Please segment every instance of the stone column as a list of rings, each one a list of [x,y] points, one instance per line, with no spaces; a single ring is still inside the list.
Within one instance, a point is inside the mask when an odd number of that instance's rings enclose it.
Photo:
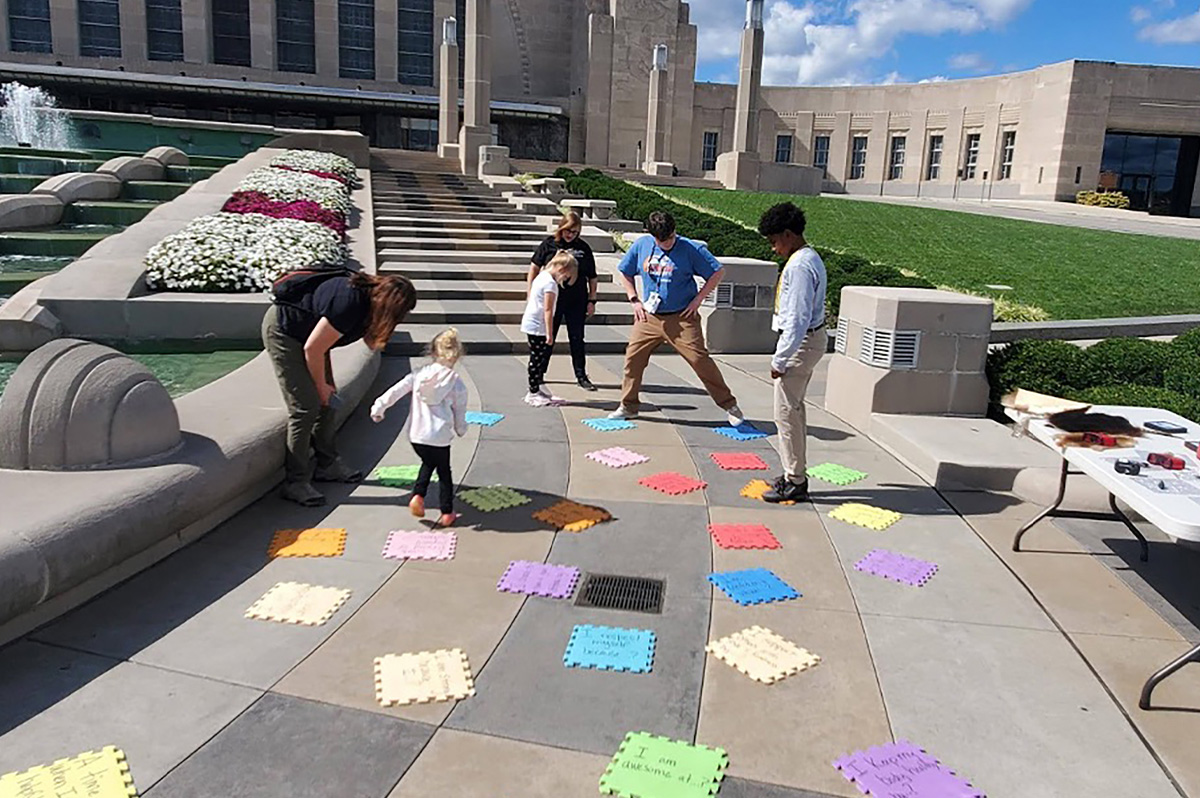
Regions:
[[[50,0],[49,6],[52,35],[52,48],[54,54],[76,59],[79,55],[79,37],[77,7],[77,0]]]
[[[146,6],[144,0],[120,0],[119,6],[122,61],[126,63],[145,64],[148,60],[148,51]]]
[[[668,87],[668,48],[666,44],[659,44],[654,49],[650,76],[649,103],[647,118],[645,172],[650,175],[670,175],[673,171],[673,165],[667,158],[667,118],[671,109]]]
[[[398,77],[398,0],[375,0],[375,46],[376,80],[388,84],[394,84]]]
[[[456,159],[460,158],[458,139],[459,134],[458,91],[459,70],[458,65],[458,22],[453,16],[443,20],[443,41],[440,49],[439,94],[439,136],[438,151],[439,157]]]
[[[210,47],[211,7],[209,0],[182,0],[181,7],[183,30],[184,62],[191,64],[208,64],[211,59]]]
[[[490,109],[491,91],[491,63],[490,59],[491,35],[491,0],[467,0],[467,14],[464,95],[464,118],[459,140],[459,157],[463,174],[477,175],[479,160],[479,147],[491,145]]]
[[[759,156],[756,150],[758,142],[758,117],[760,101],[764,39],[763,22],[763,0],[747,0],[747,16],[741,44],[739,79],[735,111],[735,119],[732,151],[719,155],[717,165],[717,178],[727,189],[757,190],[759,182]]]
[[[252,0],[249,5],[251,64],[254,70],[276,71],[276,7],[275,0]]]
[[[588,45],[587,58],[585,162],[591,164],[608,166],[610,158],[610,140],[615,24],[614,18],[607,14],[591,13],[588,18]]]
[[[323,79],[332,80],[340,78],[339,10],[337,2],[314,2],[315,73]]]

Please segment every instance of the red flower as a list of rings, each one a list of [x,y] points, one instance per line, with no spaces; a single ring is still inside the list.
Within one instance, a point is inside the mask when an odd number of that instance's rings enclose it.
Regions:
[[[249,191],[234,193],[221,209],[225,212],[234,213],[256,213],[275,218],[287,218],[318,223],[331,229],[344,237],[347,227],[347,221],[343,215],[324,208],[312,201],[304,200],[287,202],[274,200],[261,192]]]

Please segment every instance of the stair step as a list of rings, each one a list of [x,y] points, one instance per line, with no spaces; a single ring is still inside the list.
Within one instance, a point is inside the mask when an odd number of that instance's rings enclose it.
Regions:
[[[522,280],[474,279],[458,279],[416,278],[411,274],[407,274],[413,281],[422,299],[443,300],[469,300],[493,302],[502,301],[524,302],[526,298],[526,283]],[[626,303],[625,291],[610,281],[599,285],[597,296],[600,301],[606,303]]]
[[[541,242],[541,237],[526,240],[504,241],[481,239],[449,238],[445,239],[404,237],[382,234],[377,236],[377,246],[391,248],[439,251],[466,252],[512,252],[523,253],[529,258]]]
[[[488,323],[495,324],[520,324],[526,307],[525,300],[508,300],[484,301],[473,299],[427,299],[419,302],[406,319],[409,323],[444,324]],[[633,323],[633,314],[629,302],[600,302],[590,323],[594,325],[627,325]]]
[[[522,233],[527,232],[536,232],[545,235],[550,234],[547,226],[535,221],[513,221],[488,219],[482,220],[475,216],[448,218],[440,215],[435,218],[424,218],[401,214],[385,213],[377,213],[375,217],[376,230],[392,227],[419,229],[421,233],[431,235],[485,231]]]
[[[524,214],[513,209],[508,212],[470,211],[463,210],[453,211],[444,209],[434,210],[395,205],[387,203],[374,203],[376,218],[383,216],[400,216],[407,218],[474,223],[507,222],[534,222],[534,217],[529,214]]]
[[[465,240],[487,242],[518,242],[531,245],[536,248],[549,235],[544,229],[506,230],[471,229],[453,228],[421,228],[408,225],[382,224],[376,221],[376,236],[400,239],[420,239],[426,241],[458,241]]]
[[[388,248],[379,250],[377,258],[380,264],[407,264],[411,263],[448,264],[470,264],[472,267],[477,264],[494,264],[527,267],[530,261],[530,254],[524,251],[512,252],[497,252],[493,251],[467,252],[448,250],[421,250]]]
[[[415,262],[409,263],[381,263],[379,269],[381,274],[402,274],[414,280],[436,281],[446,284],[456,283],[489,282],[520,283],[523,287],[528,271],[528,261],[521,264],[492,264],[480,263],[464,264],[457,262],[444,264]],[[613,274],[604,272],[598,275],[599,284],[614,283]]]
[[[519,331],[519,325],[471,324],[458,324],[456,327],[469,355],[502,354],[525,355],[529,352],[527,336]],[[445,329],[445,325],[433,324],[418,324],[407,321],[395,331],[384,351],[386,356],[422,357],[430,341]],[[589,327],[587,334],[588,350],[589,355],[616,354],[624,353],[627,342],[627,327]],[[561,334],[554,350],[556,356],[569,356],[569,344]]]
[[[425,188],[421,187],[403,188],[390,188],[376,184],[373,187],[373,198],[378,199],[388,199],[402,201],[418,199],[453,201],[482,201],[495,203],[508,202],[504,198],[488,193],[477,192],[468,189],[456,190],[444,188]]]

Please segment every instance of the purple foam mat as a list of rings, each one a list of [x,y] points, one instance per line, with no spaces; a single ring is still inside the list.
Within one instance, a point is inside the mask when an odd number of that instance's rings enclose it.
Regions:
[[[895,796],[911,796],[915,798],[986,798],[985,794],[944,766],[935,758],[913,744],[903,740],[843,756],[831,764],[862,793],[880,798]]]
[[[935,575],[939,567],[936,563],[909,557],[883,549],[875,549],[853,566],[856,570],[917,587],[922,587]]]
[[[512,561],[497,586],[497,590],[505,592],[523,593],[551,598],[562,599],[571,598],[581,574],[578,568],[525,561]]]

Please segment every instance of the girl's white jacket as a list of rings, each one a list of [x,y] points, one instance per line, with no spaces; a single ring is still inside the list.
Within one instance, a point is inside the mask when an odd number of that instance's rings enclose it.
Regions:
[[[372,406],[371,416],[380,419],[387,410],[408,394],[412,394],[409,438],[412,442],[433,446],[450,446],[455,434],[462,436],[467,433],[466,412],[468,393],[465,383],[453,369],[439,363],[432,363],[415,374],[410,374],[379,397]]]

